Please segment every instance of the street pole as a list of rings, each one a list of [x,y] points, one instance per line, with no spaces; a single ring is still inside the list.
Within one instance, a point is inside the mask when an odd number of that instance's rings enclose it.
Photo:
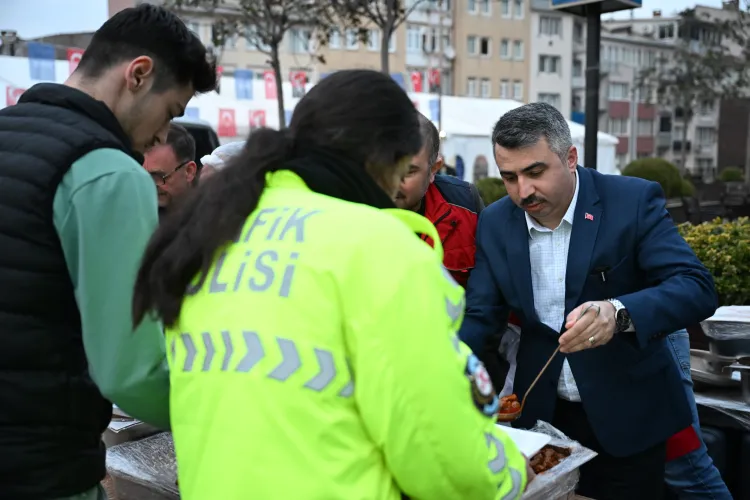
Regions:
[[[444,12],[443,5],[443,0],[438,1],[439,16],[438,39],[438,75],[439,79],[438,88],[438,130],[441,135],[443,131],[442,122],[443,118],[442,107],[442,97],[443,93],[442,89],[443,79],[443,66],[444,56],[443,33]]]
[[[631,99],[629,117],[630,124],[629,153],[629,163],[637,159],[637,149],[638,127],[638,113],[639,91],[638,86],[637,88],[635,77],[633,77],[632,84]]]
[[[597,2],[586,6],[587,30],[586,62],[587,60],[586,75],[585,135],[584,144],[584,161],[586,167],[596,169],[597,157],[599,114],[600,68],[601,7],[601,3]]]

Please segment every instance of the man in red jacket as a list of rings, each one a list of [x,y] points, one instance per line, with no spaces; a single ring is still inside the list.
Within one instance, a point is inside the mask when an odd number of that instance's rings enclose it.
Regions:
[[[432,122],[420,114],[419,117],[424,146],[419,154],[412,159],[410,168],[400,187],[395,202],[399,208],[415,211],[423,215],[433,223],[438,231],[444,250],[444,264],[459,284],[466,286],[469,275],[474,266],[475,237],[478,215],[484,207],[478,191],[474,185],[450,176],[436,174],[443,167],[443,160],[440,154],[440,143],[439,134]],[[431,239],[425,236],[425,240],[432,245]]]

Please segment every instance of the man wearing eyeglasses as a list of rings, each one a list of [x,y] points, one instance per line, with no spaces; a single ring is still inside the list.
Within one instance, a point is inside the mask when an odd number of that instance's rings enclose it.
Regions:
[[[195,142],[191,134],[184,127],[171,122],[168,133],[166,143],[155,146],[145,154],[144,168],[151,174],[157,188],[160,218],[165,215],[176,199],[183,195],[197,183],[198,171],[197,165],[194,160],[196,148]]]

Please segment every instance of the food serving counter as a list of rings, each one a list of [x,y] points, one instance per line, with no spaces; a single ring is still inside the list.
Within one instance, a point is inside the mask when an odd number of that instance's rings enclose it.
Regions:
[[[107,469],[112,482],[116,500],[173,500],[180,499],[176,479],[176,465],[171,434],[166,432],[118,444],[109,448],[107,454]],[[523,496],[523,500],[566,500],[577,498],[573,493],[579,477],[579,467],[593,458],[597,454],[569,439],[555,428],[544,422],[539,422],[532,431],[547,436],[542,441],[548,446],[553,446],[566,451],[569,455],[565,457],[556,465],[545,472],[538,474]]]

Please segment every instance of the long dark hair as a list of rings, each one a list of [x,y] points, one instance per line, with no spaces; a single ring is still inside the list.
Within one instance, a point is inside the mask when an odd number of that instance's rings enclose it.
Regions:
[[[417,113],[409,97],[389,76],[370,70],[347,70],[337,72],[323,79],[296,106],[289,128],[285,130],[259,129],[250,135],[242,152],[224,169],[216,173],[163,220],[148,244],[136,281],[133,302],[133,321],[137,326],[149,311],[161,318],[166,326],[172,326],[178,318],[186,290],[195,277],[202,283],[211,267],[217,250],[235,238],[255,208],[264,189],[266,173],[283,168],[284,163],[305,154],[304,148],[325,148],[345,157],[354,165],[367,166],[371,175],[378,175],[378,170],[392,172],[397,162],[418,152],[421,146]]]

